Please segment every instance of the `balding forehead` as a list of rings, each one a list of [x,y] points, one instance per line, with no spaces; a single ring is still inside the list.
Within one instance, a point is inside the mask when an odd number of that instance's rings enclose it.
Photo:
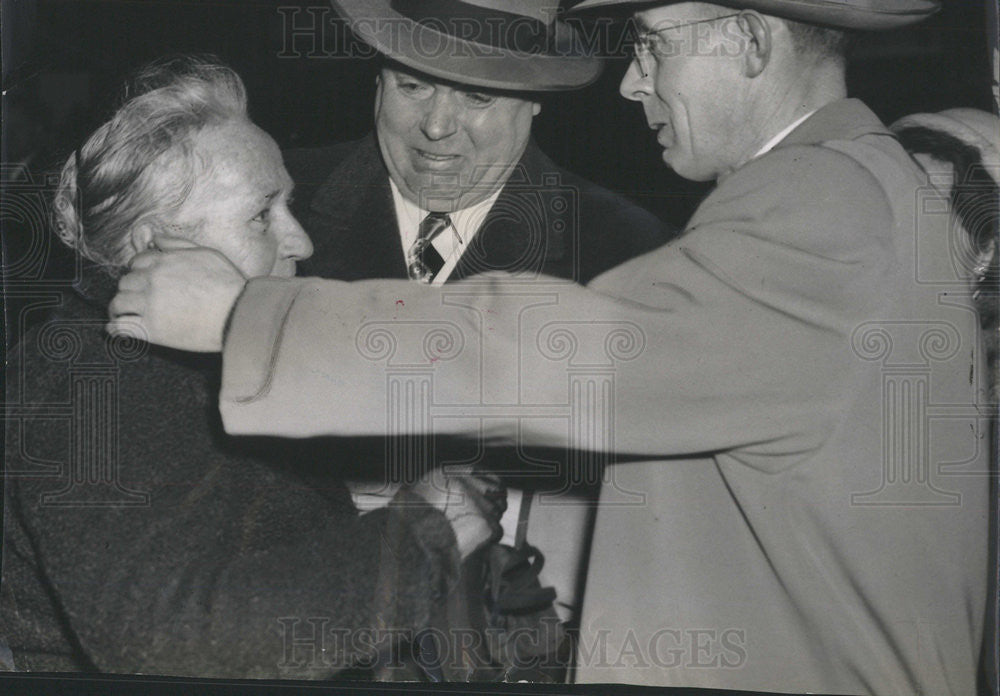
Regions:
[[[290,189],[291,182],[283,166],[279,148],[267,134],[248,121],[236,120],[205,128],[194,137],[191,150],[191,158],[194,163],[193,172],[199,183],[189,197],[190,203],[209,204],[233,195],[249,200],[265,201],[265,196],[279,189]]]
[[[209,169],[222,176],[242,178],[248,169],[253,170],[263,166],[265,161],[280,156],[280,150],[270,136],[249,121],[240,120],[207,127],[194,137],[194,151],[202,157]],[[233,137],[233,132],[238,130],[238,137]]]
[[[203,148],[208,151],[235,158],[256,156],[263,151],[269,154],[278,149],[272,138],[265,132],[247,119],[234,119],[222,123],[208,126],[200,131],[194,139],[198,147]],[[232,137],[234,133],[238,133],[238,137]]]

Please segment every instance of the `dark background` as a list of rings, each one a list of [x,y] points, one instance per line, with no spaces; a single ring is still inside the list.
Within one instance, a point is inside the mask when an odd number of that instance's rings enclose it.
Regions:
[[[45,173],[58,172],[67,156],[116,109],[124,80],[138,67],[156,57],[175,52],[213,53],[237,69],[248,87],[251,116],[284,147],[318,145],[359,137],[371,128],[376,61],[357,58],[359,45],[325,0],[2,0],[3,74],[3,273],[7,303],[7,345],[11,345],[22,331],[20,307],[52,282],[69,282],[78,262],[49,234],[45,207],[56,181]],[[617,87],[625,68],[620,27],[603,32],[602,50],[613,54],[600,81],[580,91],[542,96],[543,108],[534,125],[535,140],[560,164],[635,200],[680,229],[706,191],[706,185],[683,181],[663,166],[653,132],[646,127],[640,106],[619,97]],[[853,53],[848,88],[888,123],[907,113],[965,106],[992,110],[991,73],[987,41],[985,0],[947,0],[943,10],[925,23],[901,30],[858,37]]]
[[[348,35],[324,0],[207,0],[2,0],[3,129],[2,150],[3,265],[8,345],[19,335],[18,308],[73,280],[76,262],[52,238],[45,226],[45,202],[55,184],[51,177],[74,148],[115,109],[121,85],[131,71],[154,57],[173,52],[212,52],[237,69],[248,87],[252,117],[284,147],[318,145],[362,136],[371,126],[375,68],[372,62],[343,55]],[[947,0],[943,11],[923,24],[900,31],[861,37],[854,48],[848,88],[888,123],[907,113],[965,106],[993,110],[985,8],[978,0]],[[597,83],[581,91],[545,97],[533,131],[538,142],[557,162],[646,206],[674,225],[682,226],[707,187],[678,179],[663,166],[653,132],[647,129],[639,105],[621,99],[616,90],[627,60],[615,57]],[[0,693],[107,693],[110,683],[70,681],[60,685],[31,677],[12,679],[0,677]],[[119,680],[115,693],[185,693],[189,689],[171,680]],[[600,687],[547,688],[546,693],[599,693]],[[222,683],[197,688],[223,694]],[[615,689],[619,693],[655,693],[647,690]],[[232,685],[236,693],[251,693],[250,687]],[[612,31],[606,47],[619,44]]]
[[[345,32],[325,0],[3,0],[4,162],[18,162],[30,154],[32,166],[44,168],[63,158],[113,110],[120,86],[130,71],[152,58],[171,52],[211,52],[233,66],[248,84],[252,117],[284,147],[328,143],[360,136],[370,128],[374,82],[373,62],[344,56]],[[991,109],[990,70],[986,42],[984,3],[974,0],[948,0],[943,11],[923,24],[903,30],[863,37],[855,47],[849,85],[852,94],[863,99],[888,123],[907,113],[963,106]],[[620,98],[616,88],[627,63],[622,58],[610,60],[602,79],[584,90],[545,97],[534,131],[538,142],[556,161],[595,181],[634,198],[675,224],[682,225],[696,201],[682,194],[703,191],[673,176],[662,164],[652,131],[646,130],[640,106]]]

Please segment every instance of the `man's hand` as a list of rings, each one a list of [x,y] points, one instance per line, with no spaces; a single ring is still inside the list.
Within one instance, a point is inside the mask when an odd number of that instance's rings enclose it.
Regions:
[[[156,250],[145,251],[134,257],[129,272],[120,279],[117,294],[109,305],[110,321],[105,328],[113,335],[126,335],[176,349],[198,352],[217,352],[222,350],[224,329],[228,317],[247,280],[236,267],[219,252],[174,237],[156,236]]]
[[[460,555],[464,559],[483,546],[502,537],[500,519],[506,507],[506,490],[498,478],[492,475],[469,473],[467,469],[462,470],[452,467],[448,469],[434,468],[409,488],[429,503],[442,511],[454,530]]]

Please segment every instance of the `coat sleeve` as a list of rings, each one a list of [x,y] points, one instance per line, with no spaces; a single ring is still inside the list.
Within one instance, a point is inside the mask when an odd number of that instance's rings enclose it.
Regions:
[[[598,276],[587,288],[561,286],[524,293],[495,275],[436,290],[392,282],[339,283],[309,279],[251,281],[237,306],[225,349],[221,409],[226,428],[233,433],[270,433],[288,436],[406,432],[424,430],[520,440],[527,443],[660,456],[757,447],[771,456],[815,447],[826,435],[844,398],[843,386],[860,363],[851,348],[851,331],[887,301],[883,285],[896,259],[892,245],[893,215],[878,181],[852,158],[822,147],[787,147],[745,167],[717,187],[678,240]],[[406,402],[409,376],[414,371],[426,373],[422,398]]]

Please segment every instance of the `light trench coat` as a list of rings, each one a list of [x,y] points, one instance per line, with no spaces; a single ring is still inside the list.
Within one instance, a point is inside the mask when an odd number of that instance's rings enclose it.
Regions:
[[[822,108],[771,150],[720,181],[678,240],[596,277],[587,289],[556,284],[524,290],[494,273],[435,290],[392,281],[252,280],[235,308],[226,344],[220,408],[229,432],[293,436],[435,432],[574,449],[577,475],[603,476],[582,618],[576,676],[579,682],[618,682],[794,692],[972,694],[987,595],[988,461],[984,372],[966,265],[943,199],[878,119],[860,102],[845,99]]]

